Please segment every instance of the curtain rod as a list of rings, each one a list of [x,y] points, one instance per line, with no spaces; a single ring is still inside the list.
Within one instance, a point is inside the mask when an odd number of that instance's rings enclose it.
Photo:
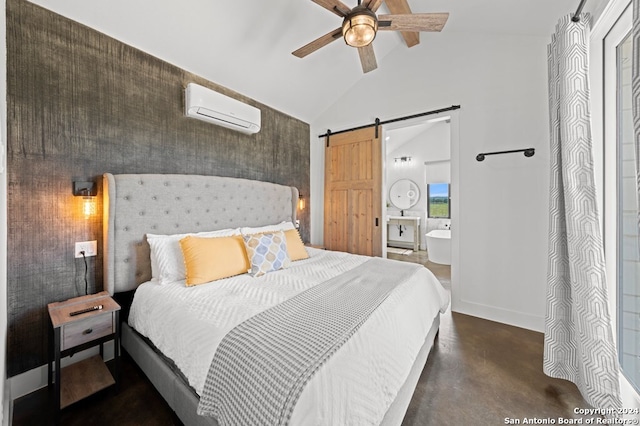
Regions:
[[[580,15],[584,6],[585,5],[587,0],[581,0],[577,9],[575,13],[572,18],[571,18],[573,22],[579,22],[580,20]]]
[[[347,132],[381,125],[415,118],[424,116],[437,114],[443,112],[455,110],[460,109],[460,105],[453,105],[450,107],[444,108],[402,117],[383,121],[377,119],[374,123],[351,128],[334,132],[328,130],[327,133],[317,136],[320,138]]]

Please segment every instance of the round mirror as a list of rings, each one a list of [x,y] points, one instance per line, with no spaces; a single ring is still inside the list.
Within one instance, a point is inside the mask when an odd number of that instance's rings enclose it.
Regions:
[[[418,185],[409,179],[400,179],[391,185],[389,193],[389,201],[397,208],[402,210],[410,208],[417,204],[420,194]]]

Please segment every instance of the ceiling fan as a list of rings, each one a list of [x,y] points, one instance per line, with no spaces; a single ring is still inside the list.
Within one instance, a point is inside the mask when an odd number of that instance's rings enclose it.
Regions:
[[[408,47],[411,47],[419,43],[419,31],[440,32],[448,19],[449,13],[420,13],[412,14],[407,0],[385,0],[387,7],[392,14],[388,15],[376,15],[376,11],[381,5],[383,0],[358,0],[358,5],[353,8],[349,8],[339,0],[311,0],[315,3],[344,19],[342,26],[322,36],[291,53],[295,56],[302,58],[340,38],[344,38],[347,45],[357,48],[364,74],[377,68],[376,60],[372,44],[378,30],[385,31],[400,31]]]

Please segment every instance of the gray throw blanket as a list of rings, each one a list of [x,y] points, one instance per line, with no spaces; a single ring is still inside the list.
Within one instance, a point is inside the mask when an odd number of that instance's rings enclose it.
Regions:
[[[198,408],[198,415],[215,416],[221,426],[242,425],[284,425],[288,423],[296,403],[306,384],[314,374],[357,330],[387,297],[393,289],[414,275],[421,265],[372,258],[363,264],[343,274],[328,280],[250,318],[237,326],[224,337],[215,354],[210,367]]]

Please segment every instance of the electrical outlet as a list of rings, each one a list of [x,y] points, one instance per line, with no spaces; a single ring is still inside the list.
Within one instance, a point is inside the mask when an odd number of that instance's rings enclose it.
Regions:
[[[92,241],[76,242],[75,245],[75,258],[82,258],[83,256],[80,252],[84,251],[84,257],[97,256],[97,240]]]
[[[300,220],[298,219],[296,219],[295,224],[295,228],[299,229],[300,227]]]

